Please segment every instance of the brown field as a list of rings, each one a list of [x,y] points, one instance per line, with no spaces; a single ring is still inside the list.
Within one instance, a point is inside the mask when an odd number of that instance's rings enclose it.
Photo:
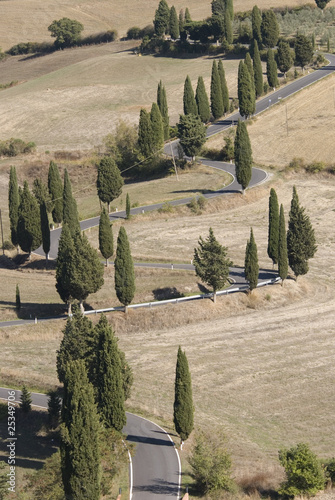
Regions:
[[[4,51],[20,42],[52,40],[47,28],[53,20],[67,17],[77,20],[83,24],[85,29],[83,36],[111,29],[117,29],[120,36],[125,36],[128,29],[133,26],[143,27],[152,22],[158,4],[158,0],[148,0],[144,2],[139,0],[124,0],[120,2],[113,0],[109,2],[101,0],[95,2],[84,0],[77,2],[70,0],[64,0],[60,2],[35,0],[12,0],[1,2],[0,45]],[[173,1],[177,11],[188,6],[193,20],[201,20],[211,15],[210,1],[192,0],[186,3],[180,0]],[[260,9],[265,8],[301,5],[308,3],[304,0],[259,0],[258,5]],[[251,10],[254,5],[254,0],[235,0],[234,5],[235,11]],[[332,0],[329,5],[334,5],[334,0]]]

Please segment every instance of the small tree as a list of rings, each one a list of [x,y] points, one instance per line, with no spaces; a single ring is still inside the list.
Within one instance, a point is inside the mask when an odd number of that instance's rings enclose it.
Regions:
[[[203,77],[200,76],[198,79],[195,98],[197,105],[198,113],[202,122],[205,123],[209,122],[210,116],[210,110],[208,97],[206,91],[204,82]]]
[[[298,34],[295,39],[294,50],[295,48],[295,61],[297,65],[301,66],[302,70],[308,64],[312,61],[313,55],[313,49],[312,44],[310,40],[306,35]]]
[[[317,457],[309,448],[307,444],[300,443],[296,446],[289,449],[283,449],[279,451],[279,460],[281,464],[285,469],[287,479],[281,486],[279,493],[287,497],[294,497],[297,495],[314,495],[319,491],[324,489],[325,481],[325,477],[320,462]]]
[[[239,109],[240,115],[247,118],[253,114],[255,109],[255,99],[254,82],[252,82],[250,73],[246,64],[242,61],[240,61],[238,71],[238,91]]]
[[[133,299],[135,292],[135,280],[134,267],[127,235],[124,227],[121,226],[118,234],[116,256],[114,265],[115,267],[115,289],[118,300],[125,306],[125,312],[127,312],[127,307]]]
[[[256,97],[260,97],[263,93],[263,73],[260,55],[257,41],[255,39],[253,47],[253,63],[254,75],[255,89]]]
[[[213,289],[213,301],[216,302],[216,293],[219,289],[224,287],[228,280],[229,274],[229,266],[231,265],[231,261],[227,256],[227,247],[222,246],[215,238],[212,228],[209,228],[209,235],[205,241],[201,236],[198,242],[199,247],[194,249],[194,263],[196,275],[205,283]]]
[[[30,192],[27,181],[25,180],[19,207],[18,225],[17,230],[18,242],[23,251],[29,253],[29,260],[32,251],[38,248],[42,242],[41,226],[39,208],[36,200]]]
[[[257,248],[254,237],[252,228],[251,227],[250,238],[247,243],[245,257],[245,261],[244,272],[246,281],[249,283],[249,288],[250,292],[257,287],[258,282],[259,268],[258,261]]]
[[[155,32],[157,36],[162,36],[167,32],[168,32],[170,21],[170,10],[166,1],[167,0],[160,0],[158,7],[155,13],[154,24]]]
[[[112,226],[110,222],[109,217],[104,208],[100,216],[99,225],[99,249],[102,255],[106,260],[106,267],[108,267],[108,259],[112,256],[114,251],[113,236]]]
[[[274,58],[273,50],[269,48],[267,52],[267,78],[269,86],[273,88],[278,87],[279,84],[278,79],[277,69],[277,65]]]
[[[257,5],[255,5],[252,10],[252,14],[251,18],[252,24],[252,30],[253,38],[254,42],[261,45],[262,41],[261,27],[262,21],[262,16],[260,10]]]
[[[279,25],[277,20],[276,15],[272,10],[265,10],[262,14],[262,21],[261,28],[262,38],[262,42],[265,47],[272,48],[276,46],[279,36]]]
[[[289,43],[284,41],[285,40],[281,40],[279,43],[278,48],[276,55],[277,64],[279,69],[282,73],[284,73],[285,78],[286,78],[286,74],[292,66],[294,61],[293,53],[291,47],[290,49]]]
[[[176,10],[174,6],[172,6],[170,10],[170,20],[169,24],[170,28],[170,34],[172,39],[174,40],[178,39],[180,35],[179,26],[179,22]]]
[[[252,111],[253,114],[255,111],[256,104],[255,102],[256,98],[255,83],[255,79],[253,65],[251,57],[249,52],[247,52],[245,59],[245,64],[247,67],[249,72],[251,85],[253,100],[254,105]]]
[[[70,230],[72,237],[76,231],[80,231],[80,226],[77,205],[76,201],[72,194],[72,188],[70,179],[68,173],[67,169],[65,169],[64,176],[63,202],[63,225],[67,224]]]
[[[32,401],[31,394],[28,390],[25,385],[23,385],[20,398],[20,407],[23,413],[27,413],[31,411],[31,407]]]
[[[80,36],[82,31],[85,27],[79,22],[65,17],[61,19],[53,21],[51,25],[48,26],[48,29],[51,33],[52,37],[56,38],[54,43],[57,48],[62,48],[71,46],[76,44],[80,40]]]
[[[67,224],[65,224],[62,229],[61,235],[59,241],[57,258],[56,271],[56,289],[62,301],[68,305],[68,313],[71,314],[71,307],[72,299],[70,291],[70,269],[71,261],[74,255],[74,245],[73,240],[71,236],[70,230]]]
[[[278,251],[279,229],[279,208],[277,195],[275,190],[272,187],[270,191],[269,204],[269,215],[268,238],[268,245],[267,252],[269,257],[272,261],[274,266],[278,261]]]
[[[16,308],[18,312],[21,308],[21,306],[20,293],[19,286],[20,285],[16,284]]]
[[[236,170],[236,177],[238,182],[242,188],[242,194],[244,194],[245,190],[249,184],[251,179],[252,173],[252,153],[250,141],[245,122],[239,120],[238,123],[234,143],[235,164]]]
[[[140,151],[144,158],[150,157],[152,153],[152,148],[151,141],[152,131],[150,115],[146,110],[142,108],[140,112],[139,124],[138,135],[138,146]]]
[[[288,272],[288,257],[287,246],[286,231],[284,213],[283,205],[280,206],[279,225],[278,251],[278,273],[282,281],[282,285],[287,276]]]
[[[186,8],[185,11],[185,15],[184,20],[185,18],[185,23],[188,23],[192,22],[191,16],[188,8]]]
[[[158,85],[157,94],[157,104],[161,113],[163,123],[164,135],[164,140],[168,139],[170,134],[169,129],[169,119],[166,92],[165,88],[161,80]]]
[[[158,153],[162,149],[164,142],[164,131],[162,117],[158,105],[154,102],[152,105],[150,115],[152,135],[151,136],[151,141],[152,147],[154,152]]]
[[[223,107],[224,113],[228,112],[229,110],[229,95],[228,88],[226,80],[225,73],[222,61],[220,58],[218,65],[218,71],[220,79],[222,96]]]
[[[103,157],[98,166],[97,185],[97,190],[100,201],[107,203],[108,207],[108,214],[110,211],[110,203],[121,195],[122,189],[124,182],[119,169],[116,164],[112,157]]]
[[[186,440],[187,440],[193,429],[194,425],[194,410],[192,394],[191,376],[189,370],[187,358],[185,352],[182,351],[180,345],[179,347],[177,357],[175,381],[174,417],[174,422],[175,428],[181,439],[181,443]]]
[[[131,204],[130,201],[129,193],[127,193],[126,198],[126,219],[130,219]]]
[[[224,112],[224,107],[222,97],[222,90],[220,78],[215,58],[212,65],[211,84],[210,93],[211,109],[214,119],[216,120],[222,116]]]
[[[196,103],[194,94],[191,81],[189,76],[187,75],[184,85],[183,104],[184,114],[187,115],[191,114],[196,115],[198,114],[197,104]]]
[[[190,156],[194,160],[196,155],[200,152],[201,148],[206,140],[206,128],[201,121],[200,117],[192,114],[188,115],[180,115],[179,123],[177,125],[178,132],[177,134],[180,141],[180,144],[186,156]]]
[[[52,213],[53,221],[58,224],[62,223],[63,217],[63,186],[59,171],[57,164],[51,161],[49,166],[48,177],[48,187],[51,198],[53,205]]]
[[[233,42],[233,33],[232,18],[228,9],[226,9],[224,16],[224,35],[227,42],[230,46]]]
[[[61,403],[61,399],[57,392],[58,391],[50,391],[48,394],[48,419],[50,428],[54,429],[58,427],[60,419]]]
[[[41,226],[42,242],[43,250],[46,256],[46,264],[48,261],[48,257],[50,249],[50,229],[46,203],[44,200],[40,206],[40,216]]]
[[[20,201],[18,185],[17,176],[15,167],[11,166],[10,171],[8,194],[9,216],[10,223],[11,239],[13,245],[17,246],[19,242],[19,239],[17,234],[19,213],[19,209]]]

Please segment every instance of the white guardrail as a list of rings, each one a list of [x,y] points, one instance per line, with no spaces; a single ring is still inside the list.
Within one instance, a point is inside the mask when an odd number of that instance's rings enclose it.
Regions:
[[[177,304],[182,302],[202,299],[209,298],[213,297],[213,293],[209,293],[205,294],[195,295],[190,296],[151,302],[142,303],[138,304],[133,304],[126,307],[134,309],[144,307],[148,307],[150,308],[167,304]],[[85,315],[116,311],[124,311],[124,306],[117,306],[119,307],[115,307],[93,310],[83,312]],[[240,287],[231,288],[217,292],[216,295],[226,295],[246,290],[245,285]],[[275,278],[270,280],[264,281],[258,283],[257,288],[268,285],[271,285],[282,281],[280,277]]]

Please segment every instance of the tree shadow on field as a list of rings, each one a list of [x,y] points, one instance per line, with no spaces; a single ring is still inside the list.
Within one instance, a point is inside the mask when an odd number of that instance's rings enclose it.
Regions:
[[[198,288],[201,293],[206,294],[211,293],[211,290],[206,287],[206,286],[201,283],[197,283]]]
[[[163,300],[174,299],[184,297],[184,294],[178,291],[176,287],[164,287],[162,288],[157,288],[152,291],[153,295],[156,300]]]

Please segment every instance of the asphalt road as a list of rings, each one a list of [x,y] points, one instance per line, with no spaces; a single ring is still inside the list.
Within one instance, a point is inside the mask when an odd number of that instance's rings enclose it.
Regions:
[[[127,421],[126,425],[123,429],[123,433],[128,436],[126,440],[136,445],[136,452],[132,459],[132,464],[130,467],[130,484],[132,484],[132,494],[131,498],[134,500],[168,500],[179,498],[181,471],[179,457],[174,445],[169,436],[161,427],[142,417],[127,412]],[[47,395],[36,393],[31,393],[33,405],[42,408],[47,408]],[[7,400],[9,388],[0,388],[0,399]],[[16,402],[20,402],[21,391],[16,390]]]

